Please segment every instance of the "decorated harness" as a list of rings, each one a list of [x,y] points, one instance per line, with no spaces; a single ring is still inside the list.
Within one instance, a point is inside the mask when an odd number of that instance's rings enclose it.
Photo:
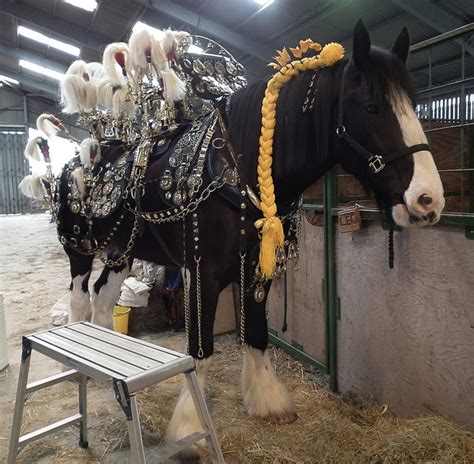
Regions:
[[[79,154],[67,164],[60,179],[52,179],[51,211],[56,222],[60,241],[81,254],[98,255],[107,266],[119,266],[129,258],[145,222],[154,225],[183,221],[183,246],[186,242],[185,233],[191,233],[193,246],[191,251],[196,269],[198,317],[200,321],[200,264],[201,260],[198,207],[217,190],[240,214],[239,251],[241,288],[253,288],[256,302],[265,301],[265,281],[285,273],[288,259],[298,258],[301,227],[301,199],[297,199],[288,207],[276,206],[271,167],[278,95],[283,86],[296,75],[334,64],[344,57],[340,44],[330,44],[323,48],[309,38],[290,50],[295,61],[286,49],[281,50],[270,65],[278,71],[268,83],[262,105],[262,124],[258,162],[258,191],[244,182],[239,165],[240,155],[236,153],[227,135],[225,107],[234,92],[246,86],[245,69],[223,47],[210,39],[173,31],[154,31],[146,27],[133,33],[128,44],[118,43],[109,45],[105,50],[103,64],[73,62],[62,83],[62,94],[66,112],[79,112],[78,123],[88,128],[92,138],[82,142]],[[133,222],[128,241],[119,255],[111,259],[103,255],[125,222],[132,216]],[[143,198],[149,188],[159,192],[162,206],[157,212],[142,209]],[[250,219],[257,227],[261,241],[253,250],[247,250],[246,225]],[[171,256],[157,227],[149,227],[163,249],[177,265],[187,262],[185,245],[182,260]],[[98,243],[95,227],[99,220],[111,220],[111,230]],[[66,230],[59,211],[65,207],[78,219],[71,230]],[[302,110],[311,112],[314,102],[314,81],[313,77]],[[252,282],[245,282],[246,266],[256,261]],[[160,163],[160,175],[147,177],[147,173],[155,163]],[[241,310],[242,338],[245,320],[244,295],[241,291]],[[105,155],[115,147],[121,153],[113,159]],[[184,218],[191,216],[191,230],[186,232]],[[66,203],[60,195],[65,181],[67,188]],[[189,296],[185,296],[185,312],[189,312]]]

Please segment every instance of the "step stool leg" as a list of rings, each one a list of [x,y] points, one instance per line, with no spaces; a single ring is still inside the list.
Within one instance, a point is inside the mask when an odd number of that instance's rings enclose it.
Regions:
[[[203,426],[209,431],[209,435],[206,439],[208,446],[213,453],[212,459],[214,463],[224,464],[224,460],[211,417],[210,416],[205,401],[204,395],[201,389],[195,370],[185,373],[186,380],[190,391],[200,420]]]
[[[80,423],[80,431],[79,446],[82,448],[88,448],[87,429],[87,376],[82,374],[81,373],[79,381],[79,412],[82,416]]]
[[[18,450],[18,445],[21,429],[22,420],[24,405],[26,398],[26,392],[31,355],[31,344],[30,340],[23,336],[22,345],[22,354],[19,375],[13,419],[9,449],[8,460],[8,464],[12,464],[15,463]]]
[[[130,421],[127,417],[127,423],[130,441],[131,450],[132,456],[132,463],[142,464],[146,463],[145,454],[139,418],[138,407],[135,394],[130,397],[130,407],[132,419]]]
[[[134,464],[144,464],[146,463],[144,446],[143,443],[139,418],[138,407],[135,394],[130,396],[126,383],[120,380],[114,380],[114,387],[116,398],[123,410],[126,416],[129,435],[132,458],[131,462]]]

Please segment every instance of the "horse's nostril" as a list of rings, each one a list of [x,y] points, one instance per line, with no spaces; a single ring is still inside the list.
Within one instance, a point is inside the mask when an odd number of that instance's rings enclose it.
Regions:
[[[433,211],[427,214],[422,217],[425,221],[433,222],[434,221],[436,217],[436,213]]]
[[[426,194],[424,194],[420,196],[418,200],[419,203],[424,206],[428,206],[432,204],[433,200],[431,197]]]

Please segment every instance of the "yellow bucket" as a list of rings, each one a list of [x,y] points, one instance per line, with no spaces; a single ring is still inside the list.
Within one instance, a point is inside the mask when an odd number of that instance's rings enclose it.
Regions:
[[[124,334],[128,334],[128,328],[129,314],[132,308],[120,306],[116,305],[118,306],[114,306],[114,317],[113,321],[114,325],[114,330],[120,333]]]

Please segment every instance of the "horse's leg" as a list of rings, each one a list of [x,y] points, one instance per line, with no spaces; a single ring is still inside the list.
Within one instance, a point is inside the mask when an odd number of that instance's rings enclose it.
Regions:
[[[126,262],[118,266],[109,267],[105,266],[93,287],[92,302],[92,318],[91,322],[98,325],[113,329],[113,309],[119,297],[121,285],[130,272],[131,263]]]
[[[212,273],[203,268],[201,272],[201,284],[202,306],[200,325],[198,321],[198,316],[195,279],[195,272],[187,280],[190,287],[190,308],[189,351],[196,362],[196,369],[200,387],[204,393],[206,377],[210,365],[213,352],[213,330],[215,315],[220,288],[218,281],[212,277]],[[166,441],[173,443],[203,428],[197,413],[186,381],[182,389],[167,430]],[[199,324],[201,327],[201,344],[199,341]],[[195,450],[190,448],[187,452],[194,454]]]
[[[287,390],[276,376],[267,351],[268,337],[267,321],[265,308],[266,304],[266,298],[260,304],[254,300],[253,291],[245,293],[245,341],[243,353],[242,387],[243,403],[249,415],[265,418],[275,422],[286,423],[293,422],[297,417],[295,406]],[[267,297],[272,282],[269,282],[265,287]]]
[[[68,322],[71,323],[90,318],[91,309],[90,296],[88,288],[88,284],[92,267],[93,257],[79,254],[67,247],[64,248],[69,258],[70,262],[71,281],[70,288],[71,292],[70,297],[70,306]]]

